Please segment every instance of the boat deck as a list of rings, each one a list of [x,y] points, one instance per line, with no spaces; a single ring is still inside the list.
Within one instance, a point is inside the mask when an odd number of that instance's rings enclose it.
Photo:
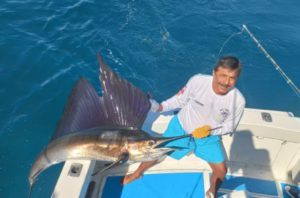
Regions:
[[[141,178],[129,184],[124,186],[120,185],[121,176],[108,177],[106,181],[104,189],[102,194],[102,198],[109,198],[113,197],[128,198],[141,197],[145,198],[162,197],[203,197],[204,193],[204,177],[202,173],[167,173],[163,174],[146,174]]]
[[[146,174],[141,178],[125,186],[120,185],[121,176],[111,176],[107,178],[101,196],[99,197],[106,198],[116,197],[125,198],[136,198],[140,197],[147,198],[152,198],[157,197],[159,198],[176,197],[184,198],[185,197],[193,198],[204,197],[205,193],[205,183],[207,183],[206,179],[210,179],[206,175],[207,173],[189,172],[191,173],[175,173],[153,174]],[[228,175],[224,181],[218,193],[218,197],[282,197],[286,198],[291,197],[284,191],[286,184],[282,183],[277,183],[273,181],[249,178],[236,176]],[[300,190],[299,187],[291,186],[293,188]]]
[[[181,198],[188,197],[190,198],[203,197],[210,186],[210,180],[211,172],[207,164],[192,154],[180,160],[175,160],[167,156],[167,158],[159,164],[155,165],[145,172],[144,176],[125,186],[121,185],[120,182],[125,171],[128,174],[133,172],[138,166],[138,164],[127,166],[125,165],[113,170],[111,170],[94,177],[95,187],[88,189],[87,197],[98,197],[105,198],[116,197],[125,198],[140,197],[151,198],[163,198],[174,197]],[[253,197],[261,198],[268,197],[277,197],[290,198],[285,189],[287,186],[300,192],[300,186],[296,185],[272,178],[270,174],[260,175],[264,177],[257,177],[261,170],[251,172],[247,172],[247,177],[245,172],[230,172],[233,170],[237,170],[228,168],[229,171],[223,183],[218,192],[218,197],[232,197],[230,198]],[[94,170],[101,169],[102,164],[97,164]]]

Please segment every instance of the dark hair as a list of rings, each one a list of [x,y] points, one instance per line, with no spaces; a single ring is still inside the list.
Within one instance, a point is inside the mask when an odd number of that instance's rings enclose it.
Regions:
[[[219,67],[229,68],[227,69],[234,70],[238,70],[240,72],[242,68],[242,64],[241,66],[239,59],[233,56],[227,56],[220,58],[217,64],[214,69],[215,72]]]

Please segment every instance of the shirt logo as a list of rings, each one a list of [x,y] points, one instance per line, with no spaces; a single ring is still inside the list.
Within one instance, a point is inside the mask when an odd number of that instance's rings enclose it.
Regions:
[[[222,123],[228,118],[229,114],[229,110],[226,108],[222,108],[221,110],[220,108],[220,113],[221,117],[220,122]]]

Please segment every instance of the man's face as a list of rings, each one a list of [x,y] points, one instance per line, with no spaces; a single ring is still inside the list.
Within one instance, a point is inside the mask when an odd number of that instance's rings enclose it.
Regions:
[[[220,95],[224,95],[228,93],[230,89],[234,87],[238,78],[240,72],[237,70],[231,70],[227,68],[220,66],[215,72],[214,70],[213,79],[213,89],[216,94]]]

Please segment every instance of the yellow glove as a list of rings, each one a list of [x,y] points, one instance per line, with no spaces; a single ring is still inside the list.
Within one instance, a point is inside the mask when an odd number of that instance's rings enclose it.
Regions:
[[[195,138],[202,138],[206,137],[210,135],[211,127],[208,125],[204,125],[201,127],[197,128],[192,132],[192,136]]]

